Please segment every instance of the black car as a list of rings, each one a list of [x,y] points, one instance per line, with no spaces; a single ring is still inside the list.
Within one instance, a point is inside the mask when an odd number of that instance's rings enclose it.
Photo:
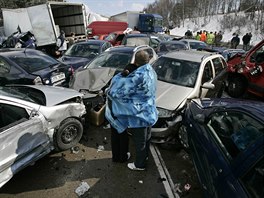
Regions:
[[[71,67],[62,63],[48,55],[40,51],[33,49],[23,48],[8,48],[4,49],[0,49],[0,85],[2,86],[8,84],[34,84],[53,85],[68,86],[69,81],[73,71]]]
[[[173,41],[164,41],[160,42],[158,46],[157,51],[158,56],[162,56],[161,55],[166,53],[170,51],[185,50],[189,50],[188,46],[183,42],[181,41],[177,41],[171,40]]]
[[[59,61],[63,62],[63,63],[71,65],[74,69],[78,69],[76,68],[82,67],[88,63],[97,56],[103,52],[107,49],[112,46],[111,43],[103,40],[89,40],[87,41],[79,42],[74,44],[64,53],[62,57],[59,58]]]
[[[152,36],[147,34],[141,33],[130,33],[132,34],[127,34],[123,39],[121,45],[131,46],[148,45],[154,49],[155,51],[160,41],[159,39],[156,39]]]

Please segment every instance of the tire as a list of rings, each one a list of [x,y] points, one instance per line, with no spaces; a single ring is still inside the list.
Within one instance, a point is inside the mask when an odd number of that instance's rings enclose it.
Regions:
[[[54,136],[54,141],[56,149],[57,150],[61,151],[69,149],[77,144],[80,140],[83,134],[83,127],[82,123],[78,120],[74,118],[66,118],[61,124]]]
[[[237,76],[235,77],[230,78],[228,83],[227,92],[229,95],[230,96],[235,98],[239,98],[239,97],[243,96],[246,91],[247,84],[243,78]]]

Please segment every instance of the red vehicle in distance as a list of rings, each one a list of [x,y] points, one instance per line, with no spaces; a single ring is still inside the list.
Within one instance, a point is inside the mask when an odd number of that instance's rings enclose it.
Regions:
[[[101,39],[106,37],[109,34],[113,32],[119,31],[123,31],[122,32],[126,30],[128,26],[128,23],[126,22],[108,21],[94,21],[87,26],[88,39],[91,38],[97,38]]]
[[[233,57],[227,62],[228,66],[229,76],[227,84],[227,93],[232,97],[239,97],[243,96],[247,92],[248,92],[254,95],[263,99],[264,97],[264,44],[264,40],[263,40],[252,48],[245,54],[238,54]]]

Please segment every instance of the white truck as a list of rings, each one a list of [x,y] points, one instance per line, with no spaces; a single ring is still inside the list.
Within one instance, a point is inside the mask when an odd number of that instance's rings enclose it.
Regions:
[[[33,33],[37,41],[37,45],[39,49],[44,49],[48,53],[52,54],[55,49],[56,42],[58,35],[59,37],[60,30],[64,30],[66,37],[70,35],[71,32],[75,32],[76,37],[80,39],[84,39],[87,37],[87,33],[86,29],[88,24],[88,19],[86,9],[84,4],[78,3],[56,2],[47,2],[47,3],[29,7],[25,8],[12,9],[8,9],[2,8],[3,17],[4,23],[4,31],[6,36],[11,35],[12,33],[17,31],[18,25],[23,33],[29,31]]]

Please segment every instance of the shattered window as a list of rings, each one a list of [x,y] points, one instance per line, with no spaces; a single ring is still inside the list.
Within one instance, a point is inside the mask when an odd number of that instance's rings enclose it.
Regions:
[[[0,132],[14,125],[27,120],[29,119],[29,116],[27,112],[24,108],[19,107],[7,104],[0,104]]]

